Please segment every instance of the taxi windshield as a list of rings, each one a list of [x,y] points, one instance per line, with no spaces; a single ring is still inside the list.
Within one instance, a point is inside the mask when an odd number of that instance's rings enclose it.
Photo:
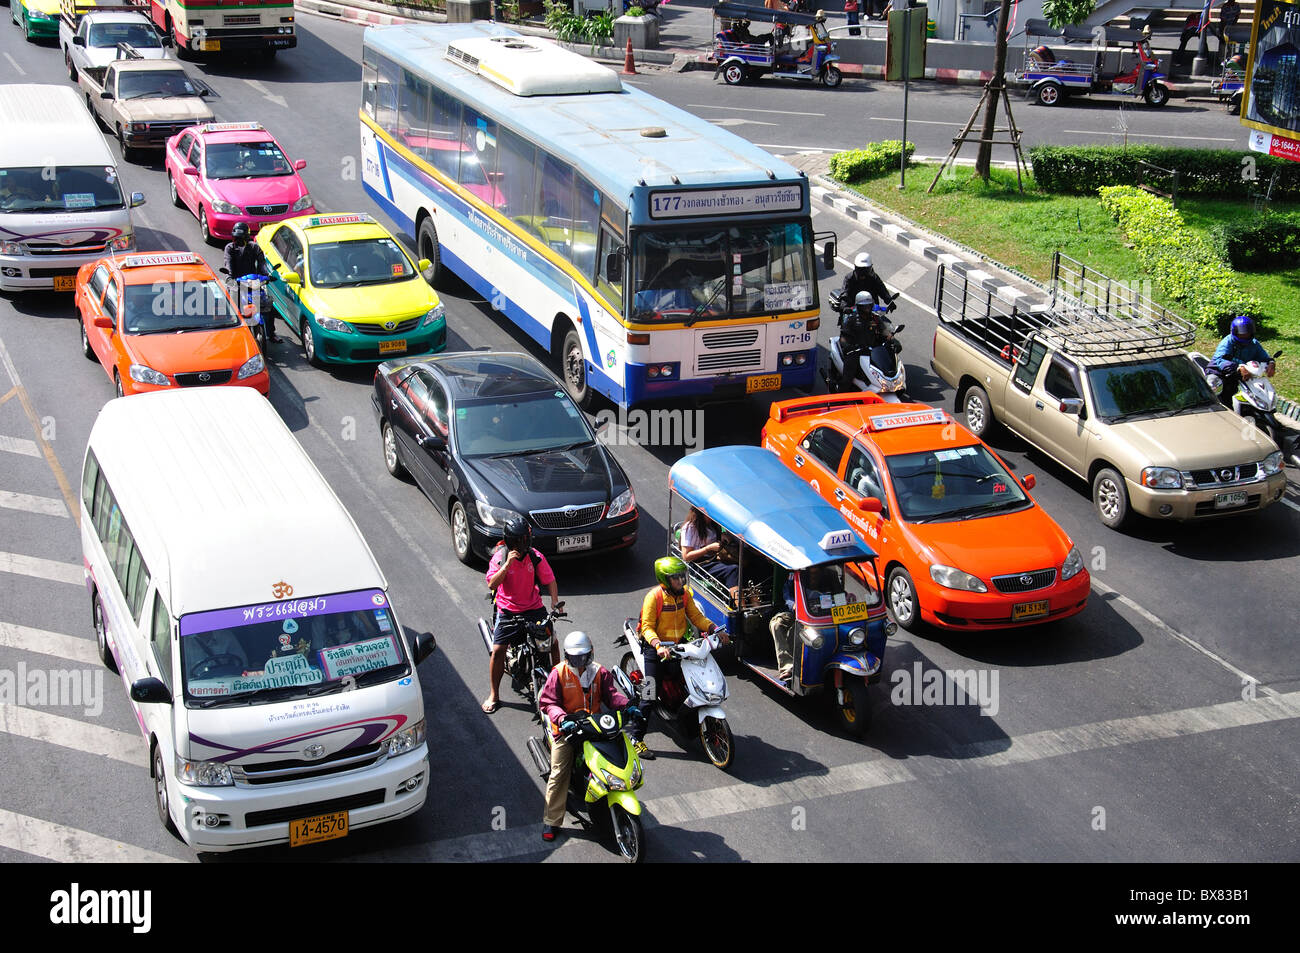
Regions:
[[[138,49],[161,48],[160,39],[152,27],[143,23],[107,23],[90,25],[87,42],[90,47],[99,49],[115,47],[119,43],[126,43]]]
[[[355,240],[313,243],[309,246],[308,263],[311,284],[318,288],[352,287],[410,280],[418,274],[400,247],[392,239],[384,237]]]
[[[236,327],[239,322],[222,287],[214,280],[193,280],[189,281],[158,281],[151,284],[128,284],[125,288],[125,302],[123,308],[125,334],[145,334],[212,330]]]
[[[191,614],[180,619],[181,676],[188,707],[209,707],[288,700],[387,681],[409,674],[409,667],[399,639],[397,626],[384,592],[369,590]]]
[[[508,398],[483,398],[457,402],[454,423],[457,443],[463,456],[511,456],[572,449],[592,443],[594,438],[581,413],[563,393],[549,391]]]
[[[126,100],[161,97],[199,96],[199,90],[181,70],[159,70],[157,71],[124,71],[119,74],[117,95],[119,99]]]
[[[803,603],[802,608],[809,618],[816,619],[839,617],[836,621],[856,621],[866,616],[865,609],[879,605],[880,595],[873,586],[865,584],[859,572],[846,568],[846,563],[817,565],[799,572],[799,586]]]
[[[915,523],[952,521],[981,517],[1027,507],[1030,503],[1017,481],[984,446],[972,445],[888,456],[886,460],[902,519]]]
[[[209,179],[223,179],[285,176],[294,174],[291,165],[274,141],[257,141],[253,142],[208,142],[205,147],[204,174]]]
[[[123,208],[124,202],[114,167],[101,165],[84,167],[34,167],[0,168],[0,212],[57,212]]]

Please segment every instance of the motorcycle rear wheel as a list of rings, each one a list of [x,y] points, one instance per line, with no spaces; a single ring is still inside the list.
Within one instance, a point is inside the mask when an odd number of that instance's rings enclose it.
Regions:
[[[639,816],[630,814],[618,805],[609,805],[611,825],[616,848],[624,861],[630,863],[640,863],[644,860],[646,849],[644,829]]]
[[[735,754],[734,739],[728,720],[707,716],[699,724],[699,735],[706,755],[714,766],[724,771],[729,770],[733,763]]]

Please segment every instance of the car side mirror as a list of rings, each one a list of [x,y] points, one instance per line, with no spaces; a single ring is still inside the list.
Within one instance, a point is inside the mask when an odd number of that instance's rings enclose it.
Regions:
[[[84,36],[74,36],[72,41],[73,45],[85,48],[86,44],[86,40]]]
[[[447,446],[446,439],[440,435],[432,432],[431,434],[419,441],[422,447],[440,452],[445,450]]]
[[[301,281],[299,275],[295,272],[290,272],[282,276],[284,281],[288,284],[296,287],[300,285]]]
[[[422,273],[428,271],[432,266],[432,262],[428,259],[421,258],[417,263],[417,270]]]
[[[594,430],[599,433],[605,429],[610,424],[610,417],[602,415],[597,417],[593,426]]]
[[[147,704],[171,704],[173,700],[171,692],[161,680],[153,677],[146,677],[132,683],[129,694],[132,701]]]
[[[199,173],[196,167],[192,166],[186,166],[183,171],[183,175],[197,177]]]
[[[616,283],[621,280],[622,274],[622,254],[615,252],[607,255],[605,259],[604,276],[606,281],[611,284]]]
[[[133,208],[144,205],[146,200],[143,192],[132,192],[130,199],[130,207]]]
[[[432,633],[422,632],[414,635],[410,647],[412,656],[417,666],[436,650],[436,640]]]
[[[1027,474],[1022,478],[1021,482],[1026,490],[1032,490],[1036,485],[1036,477],[1032,474]]]
[[[860,500],[857,505],[858,509],[865,512],[870,512],[880,514],[883,510],[883,505],[881,499],[874,497],[868,497]]]
[[[98,315],[93,319],[93,323],[96,328],[107,329],[113,329],[113,324],[112,319],[105,315]]]
[[[1084,403],[1081,398],[1062,398],[1059,402],[1058,408],[1061,413],[1072,416],[1077,416],[1081,415],[1083,411]]]
[[[112,100],[114,97],[113,91],[106,89],[101,91],[100,98],[104,100]]]
[[[824,244],[823,253],[823,264],[826,271],[834,271],[834,264],[837,250],[835,241],[831,239]]]
[[[293,165],[294,171],[302,171],[306,166],[306,159],[299,159],[294,161]]]

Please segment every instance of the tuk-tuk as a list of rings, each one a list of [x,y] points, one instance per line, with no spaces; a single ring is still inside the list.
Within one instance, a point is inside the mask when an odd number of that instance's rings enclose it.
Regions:
[[[837,64],[841,58],[834,53],[835,45],[830,39],[823,12],[801,13],[722,1],[713,6],[715,40],[713,56],[716,62],[715,77],[720,73],[727,84],[736,85],[770,74],[775,77],[817,81],[830,88],[840,86],[842,74]],[[749,32],[750,25],[769,24],[771,32],[756,35]]]
[[[1013,74],[1013,83],[1026,87],[1026,96],[1045,106],[1060,104],[1070,97],[1085,94],[1145,99],[1146,104],[1157,107],[1165,105],[1170,97],[1167,80],[1151,50],[1148,32],[1110,27],[1085,28],[1070,26],[1055,28],[1045,20],[1029,19],[1024,30],[1026,45],[1022,67]],[[1071,49],[1070,43],[1085,43],[1089,45]],[[1058,45],[1048,47],[1048,41]]]
[[[1242,26],[1235,25],[1226,29],[1221,71],[1220,76],[1211,82],[1211,92],[1225,108],[1228,113],[1240,113],[1245,82],[1246,60],[1246,48],[1250,39],[1251,25]]]
[[[699,561],[687,563],[688,581],[701,612],[731,633],[735,655],[741,665],[787,695],[802,696],[826,691],[844,727],[856,737],[866,733],[870,720],[867,685],[880,679],[886,639],[897,627],[887,619],[874,554],[833,508],[768,450],[752,446],[725,446],[691,454],[678,461],[669,472],[669,554],[681,556],[681,526],[693,505],[702,511],[722,532],[736,539],[736,585],[728,586]],[[779,676],[776,640],[791,654],[792,669],[789,679]]]

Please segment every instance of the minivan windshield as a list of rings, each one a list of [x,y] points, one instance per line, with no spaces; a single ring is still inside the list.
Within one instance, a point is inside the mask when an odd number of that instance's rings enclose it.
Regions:
[[[0,168],[0,213],[85,211],[123,208],[124,202],[115,169],[111,166]]]
[[[180,619],[181,676],[186,704],[190,708],[279,702],[390,681],[409,674],[410,668],[385,592],[374,589],[187,614]]]

